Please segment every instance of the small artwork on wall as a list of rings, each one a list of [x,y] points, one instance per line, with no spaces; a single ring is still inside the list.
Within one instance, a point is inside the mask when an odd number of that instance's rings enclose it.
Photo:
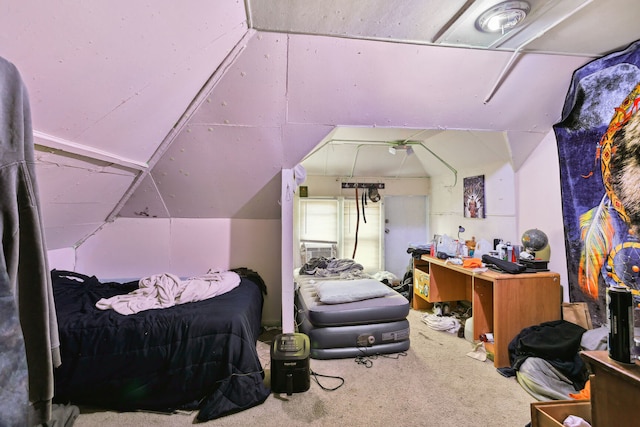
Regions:
[[[464,218],[485,218],[485,206],[484,183],[484,175],[477,176],[469,177],[463,179],[464,199]]]

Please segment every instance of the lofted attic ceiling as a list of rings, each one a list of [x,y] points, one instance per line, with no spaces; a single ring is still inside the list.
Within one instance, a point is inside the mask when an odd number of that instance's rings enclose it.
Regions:
[[[350,160],[357,149],[363,165],[381,176],[429,176],[451,172],[421,147],[402,164],[379,161],[383,156],[366,152],[374,146],[360,147],[356,143],[334,145],[332,140],[369,141],[417,140],[455,169],[462,168],[482,158],[504,159],[517,169],[559,118],[572,72],[586,63],[640,39],[640,28],[634,23],[640,7],[636,0],[531,0],[531,13],[521,26],[504,35],[490,36],[477,32],[472,24],[479,12],[500,1],[472,0],[350,0],[195,0],[185,3],[172,0],[98,0],[90,2],[21,0],[0,5],[0,55],[17,66],[29,91],[35,139],[38,177],[47,242],[50,249],[74,247],[115,217],[279,219],[280,171],[304,161],[309,173],[348,176],[354,171],[353,161],[337,161],[330,151]],[[317,156],[305,157],[318,148]]]

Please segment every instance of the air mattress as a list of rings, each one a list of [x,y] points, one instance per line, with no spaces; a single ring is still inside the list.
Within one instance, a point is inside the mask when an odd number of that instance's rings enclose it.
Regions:
[[[391,295],[338,304],[325,304],[320,301],[315,291],[315,284],[328,279],[299,276],[295,278],[297,283],[296,298],[296,318],[299,331],[309,336],[311,347],[310,357],[316,359],[329,359],[395,353],[408,350],[410,346],[409,335],[410,327],[406,318],[410,309],[408,300],[400,294],[392,290]]]

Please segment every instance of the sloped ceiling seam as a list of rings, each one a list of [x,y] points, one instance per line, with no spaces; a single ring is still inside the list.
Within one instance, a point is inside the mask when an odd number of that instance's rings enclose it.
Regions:
[[[465,4],[460,7],[460,8],[451,18],[434,36],[430,42],[434,44],[441,43],[444,35],[458,20],[472,5],[476,0],[467,0]]]
[[[285,65],[285,119],[285,124],[289,124],[289,76],[290,66],[289,68],[290,50],[291,37],[288,33],[286,36],[287,44],[286,42]]]

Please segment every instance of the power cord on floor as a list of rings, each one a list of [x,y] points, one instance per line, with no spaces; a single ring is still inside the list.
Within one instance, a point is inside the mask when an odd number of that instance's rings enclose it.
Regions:
[[[345,382],[344,378],[338,376],[334,376],[319,374],[313,371],[309,371],[314,380],[323,390],[328,391],[334,391],[341,387]],[[317,377],[320,377],[336,379],[340,380],[340,384],[333,388],[329,388],[322,385],[318,379]]]
[[[357,364],[362,365],[370,369],[373,365],[373,361],[379,357],[394,359],[398,359],[401,357],[407,356],[407,352],[400,352],[393,354],[380,354],[378,353],[370,355],[365,354],[356,356],[354,360]]]

